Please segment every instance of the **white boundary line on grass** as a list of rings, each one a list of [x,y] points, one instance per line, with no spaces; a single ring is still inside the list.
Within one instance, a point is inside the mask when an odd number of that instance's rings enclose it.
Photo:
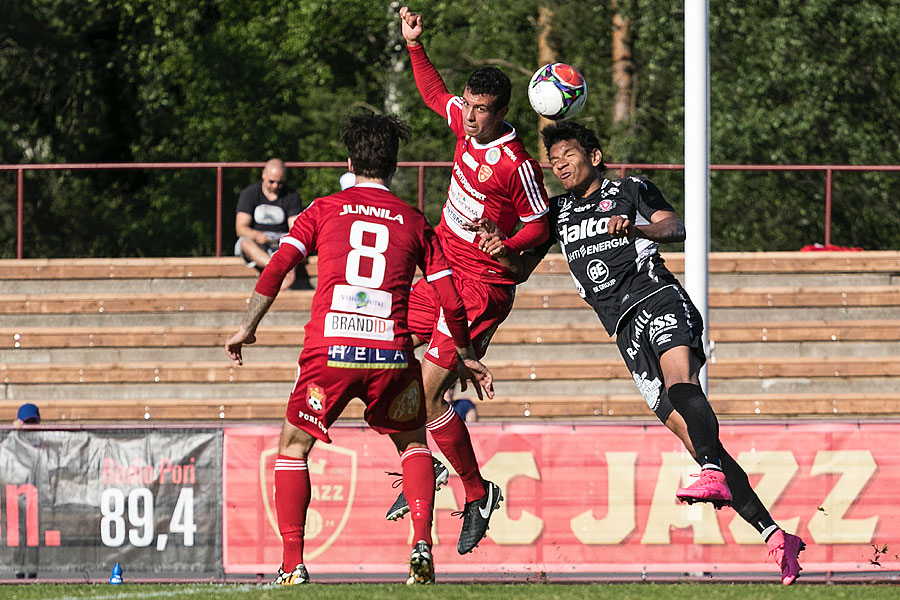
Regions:
[[[89,597],[93,600],[113,600],[133,598],[153,598],[183,596],[203,593],[204,594],[210,593],[210,587],[201,588],[191,588],[182,590],[162,591],[153,592],[143,591],[132,591]],[[243,584],[241,585],[215,585],[216,589],[216,593],[244,593],[253,590],[259,589],[260,586]],[[85,596],[63,596],[57,600],[84,600]]]

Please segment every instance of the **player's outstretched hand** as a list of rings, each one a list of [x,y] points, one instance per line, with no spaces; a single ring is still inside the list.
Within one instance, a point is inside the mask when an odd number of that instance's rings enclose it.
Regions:
[[[480,235],[489,235],[493,234],[500,235],[500,231],[496,224],[490,219],[485,217],[481,217],[462,225],[464,229],[474,232]]]
[[[464,224],[463,227],[478,234],[480,238],[478,244],[479,249],[493,258],[502,258],[508,254],[508,249],[502,242],[505,237],[494,222],[487,218],[482,217],[470,223]]]
[[[419,38],[423,31],[422,16],[412,12],[405,6],[400,8],[399,13],[401,20],[401,32],[408,45],[415,45],[419,43]]]
[[[225,342],[225,350],[227,355],[236,365],[240,366],[243,364],[242,347],[245,344],[253,344],[256,340],[255,334],[248,332],[241,328]]]
[[[490,399],[494,398],[493,379],[492,374],[487,367],[474,357],[474,351],[470,348],[468,352],[458,354],[459,358],[458,365],[458,375],[461,393],[467,390],[467,381],[472,381],[479,400],[483,400],[483,392]]]

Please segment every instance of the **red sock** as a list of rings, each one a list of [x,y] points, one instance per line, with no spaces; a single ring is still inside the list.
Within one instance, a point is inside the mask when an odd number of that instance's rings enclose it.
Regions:
[[[428,448],[415,447],[407,449],[401,456],[402,486],[403,493],[409,505],[413,525],[414,541],[423,540],[432,545],[431,530],[432,526],[435,489],[434,469],[431,452]]]
[[[306,460],[294,458],[279,454],[276,458],[274,471],[275,489],[275,502],[279,531],[282,537],[283,547],[283,559],[282,568],[289,573],[299,564],[303,564],[304,527],[311,494],[310,480]]]
[[[426,429],[430,432],[436,444],[454,468],[462,480],[465,489],[466,503],[482,498],[486,493],[486,484],[480,473],[468,431],[465,424],[458,416],[451,406],[445,413],[426,425]]]

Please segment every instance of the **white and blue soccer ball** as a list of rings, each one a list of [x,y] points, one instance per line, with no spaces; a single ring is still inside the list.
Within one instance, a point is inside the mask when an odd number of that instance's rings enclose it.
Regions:
[[[573,117],[582,109],[587,95],[587,84],[582,75],[573,67],[564,63],[552,63],[543,66],[534,73],[528,85],[528,98],[533,109],[542,116],[552,120],[560,120]]]

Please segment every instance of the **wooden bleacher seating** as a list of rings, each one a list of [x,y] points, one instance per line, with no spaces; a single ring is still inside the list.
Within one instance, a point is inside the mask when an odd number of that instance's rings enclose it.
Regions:
[[[219,347],[224,339],[234,331],[232,326],[208,327],[185,327],[140,326],[136,327],[60,327],[0,328],[0,348],[82,348],[153,347]],[[718,342],[791,341],[900,341],[900,321],[882,320],[849,321],[774,321],[766,322],[714,323],[711,327],[710,336]],[[537,326],[522,324],[505,324],[493,335],[492,344],[545,344],[550,345],[580,343],[613,344],[616,338],[608,336],[599,322],[586,324],[548,323]],[[286,346],[297,345],[303,341],[303,330],[299,325],[271,327],[262,324],[256,346]]]
[[[313,292],[287,291],[271,307],[287,319],[261,326],[257,348],[283,349],[283,359],[250,361],[243,367],[233,367],[221,351],[221,360],[211,360],[236,325],[257,274],[234,257],[150,259],[46,259],[0,260],[0,354],[0,419],[11,420],[21,401],[37,402],[46,421],[280,419],[283,415],[286,391],[295,377],[297,352]],[[742,309],[737,318],[710,319],[709,334],[718,346],[739,349],[710,363],[711,398],[720,418],[847,417],[898,416],[900,405],[900,252],[722,253],[710,255],[710,309]],[[551,254],[535,272],[544,278],[520,287],[511,319],[494,334],[489,363],[497,378],[498,398],[477,405],[482,419],[583,418],[652,418],[610,340],[589,308],[574,292],[564,258]],[[183,284],[206,281],[231,282],[224,290],[133,292],[129,283],[150,280]],[[577,347],[607,348],[608,358],[567,359],[562,350]],[[154,359],[99,359],[101,349],[126,356],[129,349],[149,353]],[[165,353],[178,349],[197,349],[196,360],[172,361]],[[666,262],[675,273],[683,269],[683,255],[669,254]],[[79,283],[79,292],[55,291],[54,282]],[[856,284],[853,274],[877,275],[877,283]],[[345,417],[361,418],[363,405],[355,400]],[[835,349],[824,356],[810,350],[816,344]],[[64,324],[44,324],[44,317],[66,317]],[[805,309],[816,309],[827,318],[809,318]],[[32,284],[42,286],[39,291],[18,291]],[[200,315],[214,324],[192,324]],[[315,259],[306,270],[315,278]],[[72,350],[63,359],[54,349]],[[567,386],[562,392],[553,391],[557,383]],[[820,277],[810,284],[803,279],[813,275]],[[834,286],[821,283],[834,275]],[[545,283],[558,275],[559,285]],[[743,279],[716,279],[717,275]],[[187,317],[176,322],[171,315]]]

